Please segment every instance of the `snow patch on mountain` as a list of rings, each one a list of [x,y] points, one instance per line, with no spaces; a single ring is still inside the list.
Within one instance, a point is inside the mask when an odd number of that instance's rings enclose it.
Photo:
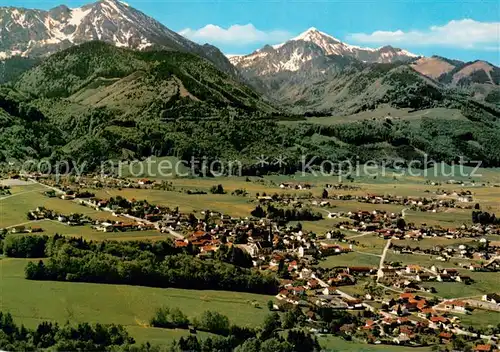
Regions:
[[[68,23],[68,25],[78,27],[82,22],[85,17],[90,13],[92,9],[90,8],[86,10],[85,10],[81,8],[76,8],[71,10],[71,19]]]
[[[236,67],[245,71],[249,70],[259,75],[263,75],[285,71],[295,72],[299,70],[308,62],[322,56],[328,56],[332,55],[352,57],[364,62],[374,62],[387,63],[402,60],[410,59],[418,56],[401,49],[386,46],[378,49],[361,47],[344,43],[338,39],[313,27],[299,35],[283,43],[272,46],[268,45],[248,55],[231,58],[229,59]]]
[[[102,0],[95,3],[71,9],[63,5],[47,11],[0,7],[0,31],[3,35],[0,44],[0,51],[3,57],[10,57],[16,55],[28,56],[33,55],[48,54],[66,47],[93,40],[102,40],[120,47],[127,47],[142,50],[155,44],[168,46],[168,41],[176,43],[172,49],[195,49],[196,45],[187,39],[170,30],[155,20],[132,8],[126,3],[116,0]]]

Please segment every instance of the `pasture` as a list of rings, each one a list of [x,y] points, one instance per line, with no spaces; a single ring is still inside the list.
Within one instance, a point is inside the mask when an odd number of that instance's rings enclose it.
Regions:
[[[214,310],[228,316],[233,323],[243,326],[255,327],[261,324],[268,313],[267,303],[273,296],[221,291],[202,291],[167,288],[167,289],[132,286],[66,282],[32,281],[24,279],[24,269],[29,260],[23,259],[2,258],[0,262],[0,311],[11,312],[15,320],[32,328],[45,319],[63,324],[67,321],[74,323],[85,322],[115,323],[124,325],[138,341],[164,342],[170,339],[182,336],[184,331],[157,329],[149,327],[149,321],[156,309],[162,306],[178,307],[191,319],[198,316],[205,310]]]
[[[370,345],[351,341],[347,341],[339,337],[333,336],[323,336],[319,338],[319,342],[326,352],[345,352],[349,351],[362,352],[375,352],[379,351],[396,352],[430,352],[432,348],[428,347],[419,347],[421,348],[399,346],[381,345]]]
[[[380,260],[380,258],[374,255],[370,255],[354,252],[343,254],[338,255],[330,256],[323,260],[319,261],[319,266],[323,268],[332,268],[338,266],[364,266],[377,267]]]

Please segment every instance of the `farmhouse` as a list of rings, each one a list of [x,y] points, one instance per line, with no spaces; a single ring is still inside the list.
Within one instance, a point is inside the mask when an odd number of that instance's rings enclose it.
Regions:
[[[487,302],[495,304],[500,306],[500,295],[496,293],[493,293],[489,294],[483,295],[482,300]]]
[[[440,304],[436,307],[436,309],[445,311],[450,312],[452,312],[464,314],[467,312],[467,305],[464,301],[456,300],[448,300],[450,301],[445,301]]]

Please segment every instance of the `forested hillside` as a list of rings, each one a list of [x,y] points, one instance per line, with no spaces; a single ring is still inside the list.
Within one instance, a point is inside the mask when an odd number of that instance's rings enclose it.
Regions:
[[[35,58],[29,58],[23,57],[15,56],[4,60],[0,60],[0,84],[4,84],[16,80],[20,76],[26,71],[38,64],[42,60]]]
[[[101,160],[143,158],[153,155],[160,156],[174,155],[185,160],[203,156],[209,159],[241,160],[245,174],[272,172],[294,172],[302,168],[302,154],[308,159],[315,157],[313,164],[319,165],[323,160],[338,161],[348,159],[391,161],[421,158],[427,153],[433,160],[452,162],[462,156],[467,159],[482,160],[486,166],[500,166],[500,113],[495,107],[474,101],[461,92],[444,88],[436,82],[400,64],[378,64],[366,68],[352,67],[348,61],[344,63],[347,70],[334,82],[310,86],[318,93],[318,104],[344,107],[348,112],[370,111],[381,105],[418,110],[439,107],[459,111],[462,118],[451,123],[445,116],[431,118],[424,116],[415,121],[387,118],[352,122],[347,115],[341,124],[319,125],[301,115],[291,115],[272,106],[246,85],[237,82],[203,59],[191,54],[175,52],[136,52],[97,42],[92,42],[57,53],[29,70],[0,91],[0,113],[3,127],[0,131],[1,161],[28,158],[48,158],[52,163],[62,159],[80,163],[84,161],[89,170],[98,166]],[[322,91],[337,92],[335,101],[323,100]],[[256,165],[257,156],[266,155],[270,163],[262,167]],[[275,165],[272,160],[280,155],[286,158],[286,165]],[[302,120],[302,122],[282,124],[281,120]]]

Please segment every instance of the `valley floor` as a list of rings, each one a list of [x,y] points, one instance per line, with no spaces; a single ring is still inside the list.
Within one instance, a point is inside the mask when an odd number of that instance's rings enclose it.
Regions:
[[[271,296],[220,291],[206,291],[150,288],[134,286],[42,281],[29,281],[24,278],[24,268],[30,259],[17,259],[2,257],[0,261],[0,311],[9,311],[17,321],[31,327],[45,320],[57,322],[87,322],[116,323],[124,325],[137,341],[163,345],[190,332],[183,330],[156,329],[149,326],[149,321],[158,307],[167,305],[180,308],[191,319],[208,309],[216,310],[230,318],[231,323],[243,326],[256,327],[261,325],[268,314],[267,302],[275,298]],[[310,182],[313,186],[310,191],[280,190],[279,183],[292,179],[283,175],[264,178],[178,179],[168,179],[176,189],[172,191],[141,189],[112,189],[92,190],[99,199],[120,196],[127,198],[146,199],[151,203],[173,207],[178,206],[182,212],[197,212],[208,209],[236,216],[246,217],[256,205],[255,194],[291,193],[302,195],[309,192],[318,197],[329,178],[293,177],[293,182]],[[0,196],[0,227],[12,227],[22,224],[41,227],[48,234],[57,233],[70,236],[79,236],[93,240],[160,240],[170,236],[153,230],[122,233],[101,233],[87,226],[71,227],[57,222],[45,220],[31,223],[26,217],[27,212],[40,206],[66,213],[82,213],[93,219],[113,218],[110,213],[95,210],[67,200],[47,197],[42,193],[48,189],[38,184],[12,184],[11,195]],[[483,205],[483,209],[492,212],[500,212],[500,188],[491,186],[429,185],[422,179],[393,180],[387,179],[369,180],[363,177],[351,184],[357,188],[351,191],[339,190],[330,194],[391,194],[420,197],[430,196],[440,188],[472,191],[475,200]],[[374,235],[345,231],[346,236],[358,242],[352,253],[329,257],[319,262],[319,266],[325,268],[351,265],[377,267],[386,242]],[[499,291],[499,273],[476,273],[461,269],[461,265],[475,262],[470,260],[455,260],[445,265],[456,267],[473,278],[474,284],[466,286],[462,283],[431,283],[437,289],[436,297],[449,298],[479,298],[484,294]],[[406,222],[437,224],[447,227],[458,227],[464,224],[471,224],[471,210],[454,210],[449,212],[427,213],[409,211],[406,215]],[[426,348],[405,348],[359,344],[329,335],[318,339],[327,351],[409,351],[428,352]],[[401,212],[402,206],[367,204],[352,201],[333,201],[328,208],[317,207],[317,211],[329,212],[383,209],[390,212]],[[393,253],[389,251],[384,261],[429,266],[442,263],[432,256]],[[498,322],[499,313],[475,311],[462,319],[464,326],[487,326]],[[471,242],[467,239],[430,238],[418,242],[402,240],[393,243],[432,248],[436,245],[451,245]],[[339,220],[325,217],[322,221],[301,221],[304,230],[313,231],[320,236],[333,229]],[[363,296],[365,282],[361,281],[355,286],[345,288],[346,293]],[[221,183],[227,193],[222,195],[209,194],[209,188]],[[206,190],[208,194],[188,195],[183,190]],[[237,189],[246,189],[248,196],[238,196],[230,194]],[[490,170],[486,170],[492,181],[498,180],[498,174]],[[387,289],[385,297],[397,297],[399,293]],[[208,335],[200,332],[201,337]]]

